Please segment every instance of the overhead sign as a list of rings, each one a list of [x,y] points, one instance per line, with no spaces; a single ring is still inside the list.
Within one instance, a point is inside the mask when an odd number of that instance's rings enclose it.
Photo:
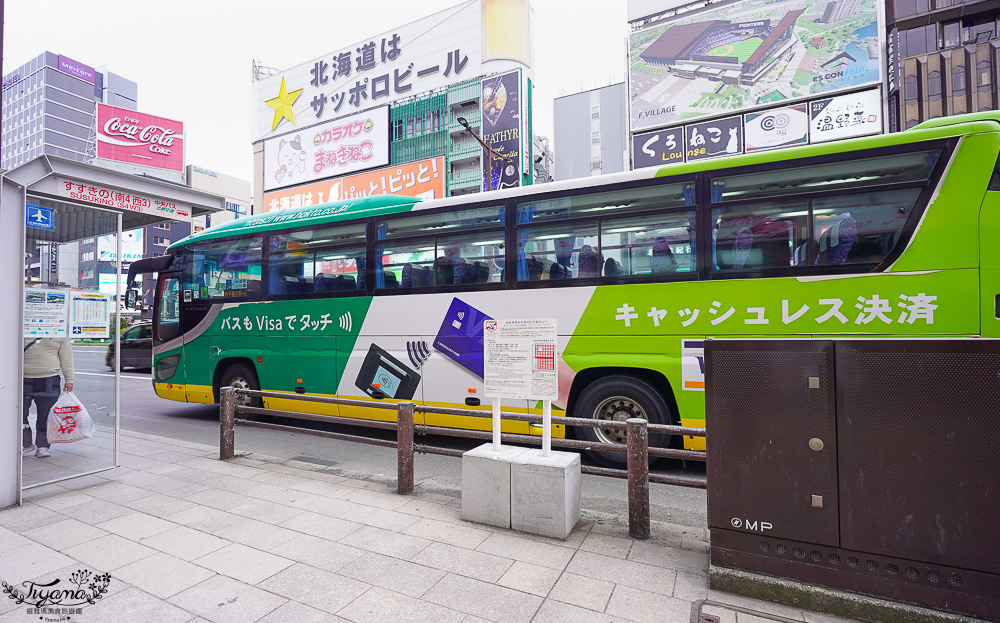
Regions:
[[[530,29],[527,19],[508,19],[520,9],[488,10],[484,20],[480,0],[468,0],[458,5],[379,35],[358,42],[253,83],[252,88],[252,141],[288,133],[310,125],[454,84],[489,73],[495,73],[522,66],[515,55],[501,55],[489,61],[489,71],[484,70],[481,64],[495,52],[519,47],[517,43],[527,40]],[[490,33],[490,49],[483,55],[483,31]],[[512,45],[498,45],[497,36],[509,38]]]
[[[807,104],[803,103],[792,106],[754,113],[745,114],[745,131],[746,153],[778,147],[785,147],[808,143],[809,116],[807,110]]]
[[[484,346],[484,393],[486,397],[535,400],[555,400],[558,396],[558,363],[556,318],[548,319],[485,320],[483,324]]]
[[[170,219],[189,222],[191,218],[190,208],[170,202],[152,198],[134,193],[129,193],[94,184],[82,183],[64,179],[60,179],[56,189],[56,194],[62,197],[108,207],[154,215]]]
[[[389,137],[389,106],[381,107],[306,128],[299,132],[269,139],[264,142],[264,190],[272,190],[367,169],[388,165],[390,160]]]
[[[778,3],[731,1],[712,4],[708,10],[688,11],[631,34],[629,40],[630,127],[633,131],[670,125],[699,116],[741,111],[881,82],[882,60],[878,3],[850,1],[788,0]],[[666,0],[662,4],[665,9],[677,4]],[[647,2],[642,12],[651,10]]]
[[[97,157],[139,165],[178,171],[184,170],[183,123],[160,117],[99,103],[97,107]]]
[[[339,178],[333,178],[300,186],[272,191],[264,194],[265,212],[308,206],[383,194],[398,194],[427,199],[441,198],[445,196],[445,180],[444,157],[430,159],[398,165]]]
[[[26,205],[25,220],[26,226],[38,229],[49,230],[54,230],[54,209],[31,205]]]
[[[62,55],[58,55],[58,69],[63,72],[92,84],[95,84],[95,70],[91,67]]]
[[[482,158],[483,176],[483,191],[496,190],[520,186],[521,178],[521,157],[523,149],[524,129],[522,125],[524,118],[521,102],[520,71],[516,70],[508,73],[483,79],[481,83],[482,99],[481,103],[482,129],[482,139],[499,157],[484,153]]]
[[[743,152],[742,116],[737,116],[708,122],[693,124],[684,127],[686,145],[685,154],[688,162],[726,155],[735,155]]]
[[[882,129],[882,111],[880,91],[877,89],[869,91],[859,92],[816,101],[809,103],[810,142],[815,143],[879,133]]]

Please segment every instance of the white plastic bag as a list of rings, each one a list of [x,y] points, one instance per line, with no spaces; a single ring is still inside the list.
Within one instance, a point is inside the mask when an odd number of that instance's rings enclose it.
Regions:
[[[50,411],[47,423],[47,436],[50,443],[68,443],[92,437],[94,430],[94,424],[82,402],[71,392],[63,392]]]

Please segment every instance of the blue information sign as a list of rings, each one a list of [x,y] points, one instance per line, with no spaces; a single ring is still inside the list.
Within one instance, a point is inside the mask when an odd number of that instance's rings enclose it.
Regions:
[[[31,205],[27,205],[25,220],[26,226],[46,230],[54,230],[54,209]]]

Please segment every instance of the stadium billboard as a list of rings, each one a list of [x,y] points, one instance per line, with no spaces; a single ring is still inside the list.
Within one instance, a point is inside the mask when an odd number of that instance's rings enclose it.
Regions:
[[[664,127],[705,116],[717,116],[800,101],[882,82],[881,14],[875,0],[788,0],[778,3],[767,0],[737,0],[712,4],[701,10],[687,11],[632,33],[629,38],[630,131]]]

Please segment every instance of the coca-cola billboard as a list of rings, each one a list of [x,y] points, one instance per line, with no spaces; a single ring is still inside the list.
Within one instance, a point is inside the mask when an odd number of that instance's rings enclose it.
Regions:
[[[128,163],[177,171],[183,170],[183,123],[181,122],[103,104],[98,104],[98,157]]]

